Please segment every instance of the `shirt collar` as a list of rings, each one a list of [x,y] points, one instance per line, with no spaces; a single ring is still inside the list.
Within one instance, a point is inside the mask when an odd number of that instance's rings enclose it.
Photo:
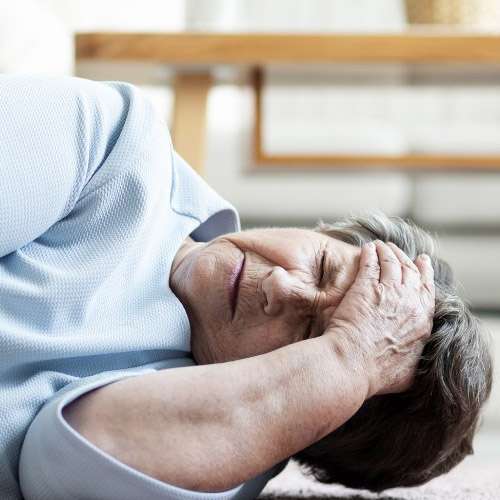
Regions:
[[[193,233],[193,237],[199,241],[207,241],[225,233],[240,231],[240,219],[235,207],[213,190],[189,165],[172,147],[172,181],[170,199],[172,209],[179,214],[196,219],[201,224]]]

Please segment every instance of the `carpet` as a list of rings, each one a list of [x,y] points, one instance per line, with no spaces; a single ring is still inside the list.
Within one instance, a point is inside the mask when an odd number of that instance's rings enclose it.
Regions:
[[[301,473],[299,466],[291,461],[281,474],[269,482],[259,499],[291,500],[307,498],[311,500],[328,498],[332,500],[443,500],[500,500],[500,430],[480,431],[475,440],[475,453],[467,458],[449,473],[434,479],[422,486],[413,488],[396,488],[377,494],[362,490],[354,490],[335,485],[326,485],[317,483]]]

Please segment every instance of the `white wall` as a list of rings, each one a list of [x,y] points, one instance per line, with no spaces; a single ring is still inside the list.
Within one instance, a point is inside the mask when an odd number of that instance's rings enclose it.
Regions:
[[[184,0],[143,0],[139,1],[133,0],[37,0],[40,4],[45,5],[58,15],[67,25],[71,29],[77,31],[109,30],[124,31],[153,31],[157,30],[172,31],[178,31],[184,28],[185,20]]]
[[[500,317],[491,315],[487,316],[486,315],[481,317],[484,329],[490,334],[492,342],[492,348],[494,359],[494,380],[492,392],[490,400],[485,409],[483,425],[486,428],[494,427],[500,429]]]
[[[61,20],[53,9],[49,9],[41,2],[39,3],[33,0],[0,0],[0,73],[5,72],[37,73],[53,75],[71,74],[74,68],[73,39],[71,29]]]
[[[290,0],[186,0],[186,22],[190,29],[201,30],[245,31],[274,31],[313,32],[381,30],[386,31],[399,30],[405,25],[405,9],[403,0],[355,0]]]

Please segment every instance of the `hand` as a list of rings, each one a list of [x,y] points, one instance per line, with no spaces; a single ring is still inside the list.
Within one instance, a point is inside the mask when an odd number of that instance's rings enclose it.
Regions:
[[[413,264],[412,260],[394,244],[377,241],[363,246],[357,276],[333,315],[326,334],[333,335],[337,346],[347,358],[354,363],[355,368],[368,377],[368,398],[374,395],[404,391],[410,387],[414,377],[414,373],[426,339],[430,336],[435,303],[434,273],[429,256],[420,255]]]

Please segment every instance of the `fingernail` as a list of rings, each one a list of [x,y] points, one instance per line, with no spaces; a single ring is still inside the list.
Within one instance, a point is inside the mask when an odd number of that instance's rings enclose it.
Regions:
[[[420,256],[423,260],[428,261],[430,261],[430,257],[427,254],[423,253],[425,254],[420,254]]]
[[[370,249],[374,249],[375,247],[375,242],[371,241],[367,243],[367,247]]]

